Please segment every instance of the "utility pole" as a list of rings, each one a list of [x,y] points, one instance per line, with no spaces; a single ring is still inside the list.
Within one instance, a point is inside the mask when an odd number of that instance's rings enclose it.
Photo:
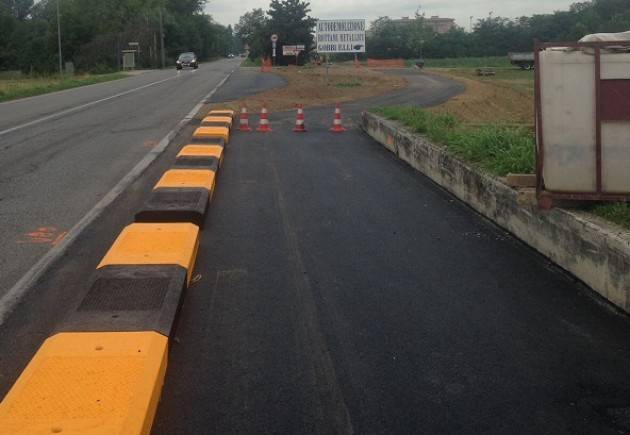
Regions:
[[[57,24],[58,47],[59,69],[60,78],[61,77],[63,77],[63,62],[62,55],[61,36],[60,13],[60,1],[62,0],[57,0],[56,4]]]
[[[469,30],[472,34],[473,30],[473,16],[470,16],[469,19],[470,23],[469,28]]]
[[[161,54],[161,65],[163,69],[166,67],[165,61],[164,40],[163,18],[163,13],[161,7],[160,9],[160,17],[159,15],[160,21],[160,34]]]
[[[157,67],[158,63],[158,59],[157,40],[157,33],[153,31],[153,44],[152,63],[153,66]]]
[[[117,70],[120,71],[121,69],[121,38],[120,33],[118,33],[117,38],[116,56],[117,62]]]

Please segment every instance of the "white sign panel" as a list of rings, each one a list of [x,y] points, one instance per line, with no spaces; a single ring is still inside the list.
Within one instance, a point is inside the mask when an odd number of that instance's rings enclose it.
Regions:
[[[283,48],[283,55],[286,56],[297,56],[300,52],[305,50],[305,45],[284,45]]]
[[[366,49],[366,40],[365,36],[366,26],[365,19],[341,19],[337,20],[319,20],[317,23],[317,29],[316,36],[318,53],[365,53]]]

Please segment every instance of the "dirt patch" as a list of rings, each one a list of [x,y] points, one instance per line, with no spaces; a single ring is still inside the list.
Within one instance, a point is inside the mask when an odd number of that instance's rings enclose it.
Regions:
[[[298,68],[294,67],[280,68],[274,68],[273,73],[282,77],[288,83],[284,87],[267,91],[235,101],[221,104],[223,107],[227,106],[238,111],[243,103],[247,105],[251,113],[258,111],[264,102],[271,111],[289,110],[302,103],[306,108],[346,102],[384,94],[407,86],[405,78],[387,75],[382,72],[346,66],[334,66],[329,69],[328,78],[324,67],[314,67]]]
[[[531,126],[533,122],[533,82],[527,77],[515,77],[499,74],[495,77],[475,78],[473,70],[464,71],[441,69],[431,69],[430,72],[457,80],[466,86],[465,92],[451,99],[445,103],[430,110],[437,111],[446,111],[452,114],[465,123],[474,124],[485,124],[520,125]]]

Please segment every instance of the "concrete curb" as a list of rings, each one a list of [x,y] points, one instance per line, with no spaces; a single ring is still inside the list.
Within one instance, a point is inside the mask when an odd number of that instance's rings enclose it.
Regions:
[[[586,213],[556,208],[549,212],[542,212],[534,206],[526,206],[518,204],[518,193],[493,176],[488,175],[457,158],[444,147],[432,144],[423,136],[412,132],[398,123],[364,111],[361,124],[364,131],[405,162],[434,181],[481,214],[507,230],[561,267],[570,272],[612,303],[626,312],[630,311],[630,232]]]

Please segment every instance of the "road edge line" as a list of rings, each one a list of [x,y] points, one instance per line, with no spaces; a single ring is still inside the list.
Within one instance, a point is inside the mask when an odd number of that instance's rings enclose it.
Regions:
[[[176,136],[198,113],[203,106],[229,79],[240,66],[240,64],[228,73],[212,90],[202,98],[186,116],[180,120],[176,126],[166,134],[154,148],[150,150],[134,168],[128,173],[89,211],[76,223],[61,242],[50,250],[33,265],[0,299],[0,327],[4,325],[6,321],[24,297],[50,267],[56,261],[63,255],[85,229],[101,215],[132,183],[138,179],[151,164],[161,155]]]

